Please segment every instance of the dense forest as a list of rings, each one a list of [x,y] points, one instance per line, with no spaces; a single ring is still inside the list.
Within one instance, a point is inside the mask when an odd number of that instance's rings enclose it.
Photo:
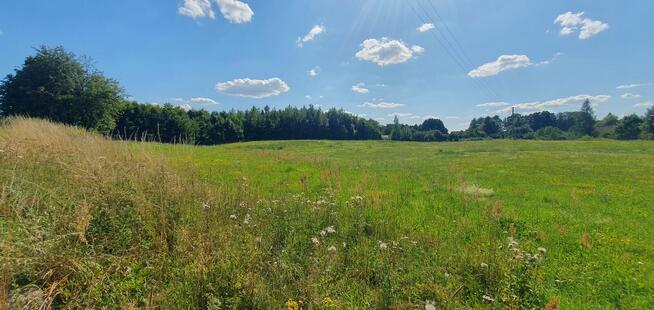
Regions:
[[[589,101],[584,102],[579,112],[553,113],[546,111],[526,115],[514,114],[503,119],[498,116],[476,118],[472,120],[468,130],[449,132],[440,119],[428,119],[418,125],[400,124],[397,116],[392,124],[382,125],[371,119],[364,119],[337,109],[323,110],[312,106],[299,108],[289,107],[280,110],[267,107],[261,109],[254,107],[247,111],[210,112],[203,110],[186,110],[170,104],[156,105],[128,101],[124,92],[117,81],[107,78],[90,64],[86,58],[80,58],[60,47],[54,48],[40,47],[34,56],[27,57],[22,67],[6,77],[0,85],[0,113],[2,117],[18,115],[48,119],[97,131],[117,139],[155,141],[167,143],[184,143],[209,145],[244,141],[306,139],[357,140],[382,139],[383,135],[393,140],[410,141],[453,141],[477,139],[540,139],[553,140],[574,139],[588,136],[621,139],[652,139],[654,135],[654,107],[650,108],[644,116],[628,115],[621,119],[611,114],[598,121]]]

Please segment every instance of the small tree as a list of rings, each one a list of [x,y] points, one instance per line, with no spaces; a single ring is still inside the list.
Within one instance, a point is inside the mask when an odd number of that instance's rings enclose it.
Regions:
[[[621,140],[629,140],[638,139],[641,133],[641,125],[643,124],[643,120],[636,114],[631,114],[633,115],[626,116],[619,122],[616,128],[615,133],[617,138]]]
[[[586,99],[582,105],[580,112],[577,116],[575,120],[575,124],[573,128],[575,133],[580,136],[588,135],[592,136],[596,133],[594,128],[596,121],[596,117],[591,105],[590,100]]]
[[[652,138],[654,138],[654,106],[650,107],[644,117],[644,130],[648,133],[649,133]]]
[[[16,70],[14,75],[9,74],[0,85],[0,111],[4,116],[17,115],[45,118],[58,122],[75,125],[104,132],[108,132],[114,128],[116,115],[123,99],[123,92],[115,80],[107,79],[90,65],[84,63],[72,53],[65,51],[62,47],[50,48],[44,46],[36,50],[36,55],[27,57],[22,67]]]

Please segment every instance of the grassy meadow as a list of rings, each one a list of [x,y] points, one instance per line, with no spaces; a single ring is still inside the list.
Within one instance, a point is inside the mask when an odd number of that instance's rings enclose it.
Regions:
[[[548,142],[507,140],[451,143],[417,143],[382,141],[278,141],[245,143],[208,147],[115,142],[72,128],[35,120],[9,119],[0,129],[0,299],[11,305],[49,306],[57,308],[151,308],[364,309],[503,308],[594,309],[599,308],[652,309],[654,300],[654,141],[623,142],[606,140]]]

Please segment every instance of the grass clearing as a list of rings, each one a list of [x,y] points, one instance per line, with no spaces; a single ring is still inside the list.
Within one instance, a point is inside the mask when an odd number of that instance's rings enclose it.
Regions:
[[[273,141],[202,147],[112,142],[76,129],[40,121],[12,119],[0,129],[0,196],[1,278],[7,300],[29,296],[53,306],[104,307],[281,308],[423,308],[428,303],[440,308],[541,308],[559,303],[562,308],[651,308],[654,304],[654,217],[654,144],[650,141],[491,141],[423,144],[382,141]],[[21,288],[39,288],[23,295]]]

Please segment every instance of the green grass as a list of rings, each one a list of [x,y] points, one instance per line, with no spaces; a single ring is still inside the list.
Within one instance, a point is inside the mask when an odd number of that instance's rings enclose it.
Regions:
[[[485,225],[482,215],[487,202],[500,201],[506,218],[501,222],[516,222],[518,238],[533,248],[543,247],[548,250],[539,268],[539,277],[535,282],[544,296],[560,298],[564,308],[591,306],[601,307],[648,308],[654,306],[654,204],[654,142],[621,142],[604,140],[571,142],[497,141],[429,144],[389,142],[257,142],[214,147],[180,147],[160,146],[155,149],[165,154],[175,165],[194,170],[200,178],[212,184],[232,183],[242,177],[247,178],[253,195],[270,199],[279,199],[303,193],[309,197],[319,197],[327,188],[333,191],[339,206],[344,205],[351,196],[359,195],[370,202],[370,220],[382,230],[385,237],[406,235],[440,244],[434,250],[439,252],[469,249],[484,241],[453,236],[457,233],[476,234],[465,231],[461,225],[474,231]],[[494,195],[466,205],[455,191],[447,193],[448,182],[458,184],[462,181],[495,191]],[[580,244],[584,233],[589,233],[592,246],[590,250]],[[422,266],[428,258],[411,258],[415,268]],[[481,246],[472,255],[483,256],[488,247]],[[446,261],[447,252],[436,255]],[[334,217],[345,211],[337,208]]]
[[[427,302],[439,308],[540,308],[559,299],[562,309],[611,308],[654,308],[654,143],[649,141],[623,142],[605,140],[550,142],[526,141],[495,141],[437,143],[302,141],[260,142],[204,147],[108,142],[75,131],[47,128],[15,129],[25,122],[0,128],[1,170],[0,225],[1,274],[10,299],[30,285],[42,289],[45,301],[54,306],[84,307],[243,308],[424,308]],[[52,147],[31,132],[55,133],[63,147]]]

